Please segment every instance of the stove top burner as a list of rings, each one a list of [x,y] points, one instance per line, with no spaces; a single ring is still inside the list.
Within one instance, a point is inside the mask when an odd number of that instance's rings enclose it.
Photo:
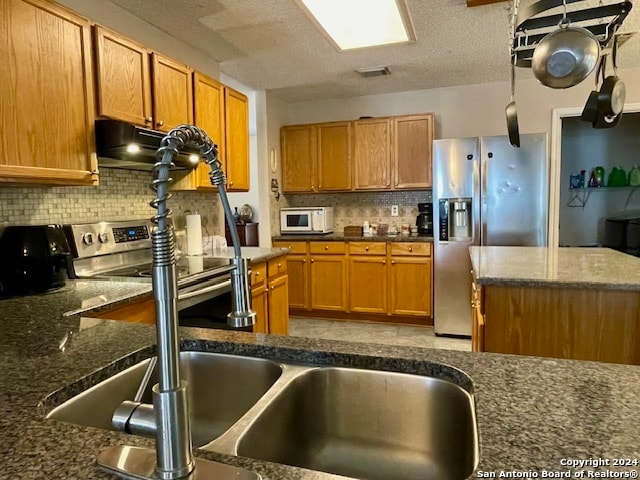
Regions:
[[[229,266],[229,259],[204,257],[187,256],[177,259],[176,269],[179,280],[188,277],[199,274],[206,271],[210,271]],[[104,271],[94,276],[103,278],[114,277],[137,278],[152,278],[152,264],[148,263],[139,265],[120,268],[108,271]]]

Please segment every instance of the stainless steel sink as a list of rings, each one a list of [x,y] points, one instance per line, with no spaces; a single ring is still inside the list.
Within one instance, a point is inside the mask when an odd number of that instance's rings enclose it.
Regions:
[[[473,398],[467,391],[450,382],[434,378],[388,372],[331,367],[311,369],[297,376],[272,398],[240,437],[236,445],[238,455],[370,480],[413,479],[462,479],[470,476],[478,462],[478,439]]]
[[[194,446],[211,451],[269,461],[368,480],[463,479],[471,475],[479,460],[479,446],[473,395],[454,382],[432,377],[353,368],[292,365],[257,358],[198,352],[182,352],[180,357],[183,376],[188,381]],[[47,418],[112,430],[111,417],[122,401],[133,399],[149,365],[148,359],[112,377],[64,403],[50,412]],[[157,381],[152,377],[145,387],[142,402],[151,403],[150,388]]]
[[[189,401],[191,409],[192,437],[194,447],[204,445],[222,434],[251,408],[276,381],[282,373],[282,367],[278,363],[263,359],[202,352],[180,352],[181,375],[189,384]],[[123,400],[133,400],[146,372],[150,360],[146,360],[100,383],[65,402],[50,412],[47,417],[55,420],[112,430],[111,417]],[[152,403],[151,388],[158,381],[155,370],[145,388],[141,401],[145,403]]]

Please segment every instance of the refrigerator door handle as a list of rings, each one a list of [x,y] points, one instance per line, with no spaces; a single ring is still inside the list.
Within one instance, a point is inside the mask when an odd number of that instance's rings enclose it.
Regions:
[[[488,212],[487,197],[487,174],[489,158],[483,158],[485,152],[481,151],[481,156],[479,164],[480,166],[480,199],[481,207],[480,218],[481,224],[480,245],[483,245],[487,244],[487,234],[488,236],[487,227]]]

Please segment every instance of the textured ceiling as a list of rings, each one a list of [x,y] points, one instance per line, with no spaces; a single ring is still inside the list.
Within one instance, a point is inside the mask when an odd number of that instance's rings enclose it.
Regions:
[[[509,22],[509,6],[507,2],[468,9],[465,0],[407,0],[417,39],[415,43],[339,53],[321,34],[294,0],[110,0],[114,3],[184,43],[216,60],[224,74],[258,90],[270,90],[284,101],[291,102],[328,98],[337,98],[509,80],[508,34]],[[621,68],[640,67],[640,34],[634,36],[620,49],[618,63]],[[362,79],[354,70],[376,66],[388,66],[392,75]],[[640,5],[636,5],[623,24],[622,32],[640,31]],[[530,69],[518,69],[518,79],[531,76]],[[529,0],[521,0],[521,7]]]

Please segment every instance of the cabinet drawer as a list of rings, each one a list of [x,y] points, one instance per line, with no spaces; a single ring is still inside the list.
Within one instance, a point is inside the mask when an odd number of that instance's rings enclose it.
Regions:
[[[403,242],[398,242],[394,243],[391,243],[391,255],[404,255],[427,256],[431,256],[431,243]]]
[[[346,251],[346,247],[345,242],[320,242],[316,241],[314,242],[309,242],[310,250],[310,254],[337,254],[339,253],[344,254]]]
[[[251,285],[254,286],[267,280],[267,264],[264,262],[251,266]]]
[[[307,241],[274,241],[273,244],[274,248],[287,248],[290,253],[299,253],[303,254],[307,253]]]
[[[354,255],[386,255],[386,242],[349,242],[349,254]]]
[[[280,274],[287,272],[287,263],[286,256],[279,256],[281,257],[274,258],[268,261],[267,274],[268,272],[268,278],[272,278]]]

